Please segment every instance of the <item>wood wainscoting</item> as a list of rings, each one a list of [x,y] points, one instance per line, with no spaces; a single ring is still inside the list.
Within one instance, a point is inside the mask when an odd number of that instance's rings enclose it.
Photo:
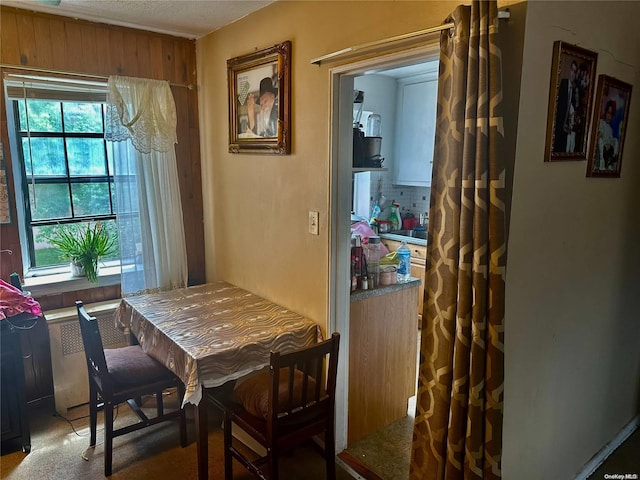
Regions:
[[[38,74],[39,69],[102,77],[117,75],[165,80],[171,84],[176,106],[178,143],[175,145],[185,227],[189,274],[189,285],[202,284],[205,280],[203,210],[197,88],[195,41],[163,34],[87,21],[2,6],[0,10],[0,62],[3,66],[0,73],[11,71],[10,65],[20,67],[20,72]],[[20,242],[15,204],[20,201],[10,187],[10,203],[12,223],[0,225],[0,249],[12,249],[12,255],[3,253],[0,263],[0,278],[7,279],[13,271],[23,276]],[[3,143],[9,185],[13,186],[13,173],[7,126],[5,98],[0,94],[0,137]]]

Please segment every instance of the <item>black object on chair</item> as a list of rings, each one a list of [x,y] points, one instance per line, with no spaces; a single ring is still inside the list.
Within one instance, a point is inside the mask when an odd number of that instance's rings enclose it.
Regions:
[[[97,320],[87,313],[81,301],[76,301],[78,315],[87,364],[89,381],[90,429],[90,447],[96,446],[97,413],[99,409],[104,409],[105,476],[110,476],[112,472],[112,454],[113,438],[174,418],[179,418],[181,446],[185,447],[187,443],[186,432],[186,419],[183,408],[164,414],[162,392],[169,388],[177,388],[179,402],[184,397],[185,389],[180,379],[164,366],[146,354],[139,345],[104,350]],[[114,408],[125,401],[140,418],[140,422],[113,430]],[[139,400],[145,395],[156,395],[156,417],[148,418],[140,407]]]
[[[213,394],[210,398],[224,412],[224,452],[225,480],[232,480],[232,461],[233,457],[258,478],[278,480],[278,458],[281,453],[301,444],[316,435],[324,433],[324,454],[327,478],[336,479],[335,460],[335,396],[338,352],[340,335],[334,332],[329,340],[285,354],[271,352],[269,368],[241,379],[236,384],[233,395],[225,397]],[[232,421],[266,449],[266,456],[252,461],[232,445]],[[267,476],[258,466],[267,463]],[[324,361],[328,355],[328,369],[325,376]]]

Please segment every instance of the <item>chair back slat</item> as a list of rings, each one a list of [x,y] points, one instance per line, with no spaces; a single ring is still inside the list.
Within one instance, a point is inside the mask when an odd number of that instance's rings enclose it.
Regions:
[[[315,367],[316,365],[316,369],[314,378],[323,378],[323,362],[316,362]],[[320,397],[321,388],[322,386],[322,382],[316,382],[316,389],[314,393],[316,399]]]
[[[333,421],[333,413],[335,405],[335,395],[339,338],[339,334],[335,332],[329,340],[289,353],[272,352],[270,360],[270,371],[271,379],[269,393],[269,410],[267,418],[268,429],[275,433],[278,427],[277,422],[295,423],[297,419],[308,421],[317,416],[331,414],[327,418]],[[282,387],[280,379],[282,375],[288,375],[285,384],[287,391],[285,395],[279,391]],[[325,360],[329,361],[328,374],[324,375]],[[280,405],[279,399],[287,399],[286,405]]]
[[[81,301],[76,301],[80,328],[89,374],[99,377],[103,389],[110,387],[110,383],[102,341],[97,319],[89,315],[86,311]]]
[[[289,410],[294,403],[294,389],[295,371],[296,369],[291,365],[288,369],[288,397],[287,410]]]
[[[296,369],[302,372],[302,382],[300,402],[302,405],[306,405],[308,402],[308,392],[309,378],[307,368],[306,370],[307,364],[307,360],[300,365],[300,366],[296,365]]]

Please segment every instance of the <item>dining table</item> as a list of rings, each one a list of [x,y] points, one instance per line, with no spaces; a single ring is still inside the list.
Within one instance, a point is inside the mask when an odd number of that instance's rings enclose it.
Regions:
[[[195,421],[199,480],[208,479],[208,430],[206,390],[219,387],[268,365],[271,350],[285,352],[311,345],[322,340],[321,330],[315,321],[232,284],[221,281],[160,292],[123,297],[115,313],[116,326],[126,333],[133,335],[144,351],[176,374],[185,384],[185,395],[181,407],[191,404],[195,405]]]

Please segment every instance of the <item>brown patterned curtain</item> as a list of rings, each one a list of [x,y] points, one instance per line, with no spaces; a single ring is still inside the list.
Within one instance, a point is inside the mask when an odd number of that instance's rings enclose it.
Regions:
[[[473,1],[471,6],[459,6],[445,22],[454,22],[454,28],[441,34],[438,106],[433,177],[432,181],[421,351],[410,475],[410,479],[499,479],[501,474],[504,355],[504,302],[506,251],[505,226],[505,162],[501,151],[503,138],[502,118],[501,53],[495,42],[497,30],[497,5],[494,1]]]

